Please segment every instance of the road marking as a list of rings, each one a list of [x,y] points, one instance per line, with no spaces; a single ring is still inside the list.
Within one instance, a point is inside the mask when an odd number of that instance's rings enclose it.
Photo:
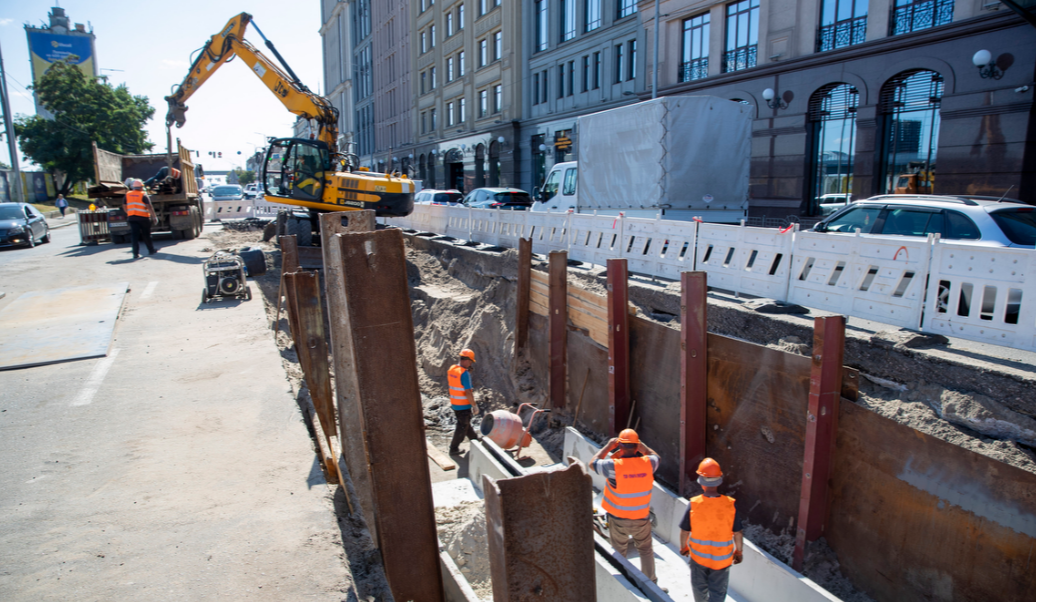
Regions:
[[[158,284],[158,281],[150,281],[142,293],[140,299],[143,300],[149,298],[153,293]]]
[[[120,350],[114,348],[109,355],[98,362],[88,378],[84,387],[70,404],[73,406],[82,406],[90,404],[117,356]]]

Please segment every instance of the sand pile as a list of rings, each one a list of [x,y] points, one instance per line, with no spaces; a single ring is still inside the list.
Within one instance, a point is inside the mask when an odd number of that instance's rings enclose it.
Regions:
[[[493,600],[491,575],[484,509],[484,503],[480,502],[466,502],[454,507],[436,508],[437,527],[440,541],[465,577],[478,597],[483,600]]]

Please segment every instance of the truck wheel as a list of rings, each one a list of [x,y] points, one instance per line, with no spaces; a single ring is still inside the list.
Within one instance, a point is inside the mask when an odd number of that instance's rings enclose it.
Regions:
[[[192,207],[190,211],[194,219],[195,225],[196,237],[201,235],[203,231],[204,225],[204,218],[202,214],[202,210],[198,207]]]
[[[303,219],[293,216],[288,216],[285,226],[285,235],[295,235],[297,238],[297,246],[302,247],[307,247],[312,246],[312,231],[309,219]]]
[[[178,231],[181,237],[186,240],[190,240],[195,238],[196,236],[195,226],[192,224],[191,228]]]
[[[266,263],[265,256],[262,250],[258,248],[250,248],[238,252],[244,262],[249,276],[254,278],[266,273]]]

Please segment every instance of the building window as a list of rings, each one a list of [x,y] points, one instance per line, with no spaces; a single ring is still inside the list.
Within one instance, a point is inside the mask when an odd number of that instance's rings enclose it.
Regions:
[[[914,188],[902,192],[931,194],[933,190],[940,123],[940,105],[944,89],[944,81],[939,73],[923,70],[898,74],[888,81],[880,91],[879,108],[882,127],[882,161],[879,182],[879,193],[894,193],[901,188],[910,187],[911,180],[915,182]]]
[[[810,200],[807,215],[819,215],[822,196],[828,194],[848,194],[852,192],[852,185],[856,132],[856,118],[859,96],[857,89],[845,83],[833,83],[818,90],[811,96],[808,107],[808,119],[811,123],[813,151],[811,160]]]
[[[466,120],[466,98],[461,98],[458,102],[458,121],[459,125],[463,125]]]
[[[817,52],[823,52],[865,42],[868,5],[868,0],[822,0],[820,25],[817,38]]]
[[[454,125],[454,102],[449,102],[446,106],[446,126],[450,127]]]
[[[637,0],[618,0],[617,5],[617,20],[634,14],[637,8]]]
[[[434,48],[436,44],[436,31],[435,24],[429,27],[430,48]]]
[[[629,50],[627,77],[628,80],[634,80],[636,76],[637,52],[636,40],[632,40],[628,42]]]
[[[430,118],[430,128],[433,132],[438,128],[437,119],[437,110],[434,108],[429,110]]]
[[[498,30],[493,36],[494,43],[493,52],[493,59],[494,61],[502,59],[502,32]]]
[[[548,100],[548,71],[544,70],[542,73],[542,81],[543,83],[541,92],[542,94],[542,98],[541,102],[546,103]]]
[[[488,63],[488,43],[486,39],[479,40],[479,67],[485,67]]]
[[[429,71],[430,73],[430,89],[434,90],[437,86],[436,67],[431,67]]]
[[[684,20],[682,26],[683,31],[682,38],[682,56],[677,81],[686,82],[704,78],[708,76],[708,62],[710,19],[710,13],[703,14]]]
[[[598,29],[602,24],[601,6],[602,0],[585,0],[585,31],[588,32]]]
[[[502,86],[503,85],[499,84],[494,87],[493,109],[493,113],[500,113],[502,110]]]
[[[446,74],[447,82],[453,81],[454,77],[454,61],[453,57],[448,57],[446,61]]]
[[[458,52],[458,76],[462,78],[465,74],[465,55],[464,51]]]
[[[420,90],[421,94],[425,94],[427,90],[427,73],[422,71],[420,79]]]
[[[932,27],[946,24],[952,22],[955,0],[896,0],[890,25],[891,35],[897,35],[927,29]]]
[[[615,69],[614,83],[621,83],[623,80],[624,54],[624,44],[616,44],[614,49]]]
[[[548,26],[549,4],[548,0],[537,0],[535,8],[535,48],[537,52],[547,50],[548,48]]]
[[[540,104],[540,82],[541,78],[539,73],[533,75],[532,103],[534,105]]]
[[[454,16],[452,12],[448,12],[445,19],[446,27],[446,37],[448,38],[454,34]]]
[[[724,72],[731,72],[755,67],[757,63],[759,0],[743,0],[726,6],[726,41],[723,68]]]
[[[567,41],[573,39],[576,34],[576,16],[575,12],[576,4],[576,0],[561,0],[560,9],[560,25],[561,41]]]
[[[464,5],[463,3],[458,6],[457,13],[457,27],[458,31],[464,30],[464,20],[465,14]]]
[[[590,57],[587,55],[583,56],[581,61],[582,73],[582,85],[581,92],[587,92],[590,88]]]
[[[593,53],[593,84],[592,89],[600,89],[601,67],[601,51]]]
[[[423,54],[428,51],[427,40],[427,35],[424,31],[420,33],[421,43],[421,53]]]
[[[485,15],[488,10],[488,0],[478,0],[479,6],[479,16]]]
[[[558,66],[557,73],[558,71],[558,99],[564,98],[565,94],[565,65],[563,64]]]
[[[479,118],[485,117],[488,113],[488,90],[483,90],[479,92]]]
[[[426,135],[427,131],[427,112],[421,112],[421,133]]]
[[[568,96],[573,96],[574,92],[575,70],[575,61],[570,61],[568,64]]]

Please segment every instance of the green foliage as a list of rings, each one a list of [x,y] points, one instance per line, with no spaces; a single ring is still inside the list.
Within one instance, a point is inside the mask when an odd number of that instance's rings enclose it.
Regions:
[[[237,178],[238,182],[241,186],[245,186],[256,181],[256,175],[254,171],[246,170],[235,168],[233,171]]]
[[[54,115],[53,120],[35,116],[18,118],[15,127],[21,149],[25,155],[48,170],[60,170],[67,174],[60,193],[67,195],[74,183],[94,178],[92,142],[96,142],[101,149],[121,154],[140,154],[151,149],[144,126],[155,113],[145,96],[133,96],[125,85],[114,87],[103,78],[90,77],[69,62],[60,62],[52,65],[34,89],[44,107]]]

